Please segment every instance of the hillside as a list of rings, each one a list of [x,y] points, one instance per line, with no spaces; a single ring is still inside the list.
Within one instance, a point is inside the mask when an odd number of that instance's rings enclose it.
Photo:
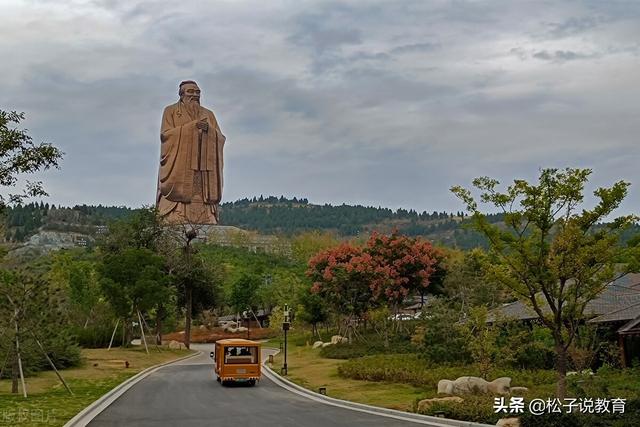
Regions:
[[[290,236],[304,231],[315,230],[327,231],[346,238],[367,235],[373,231],[388,232],[395,230],[411,236],[423,236],[441,244],[463,248],[484,246],[484,240],[477,234],[464,228],[465,217],[462,212],[451,213],[443,212],[417,212],[413,210],[367,207],[359,205],[317,205],[309,203],[307,199],[259,196],[259,198],[245,199],[221,204],[221,223],[255,231],[261,234]],[[110,221],[124,217],[134,212],[132,208],[78,205],[72,207],[50,206],[41,202],[8,208],[5,213],[6,218],[5,241],[18,243],[28,240],[36,234],[50,232],[79,234],[94,237],[102,232]],[[500,220],[497,215],[492,220]]]

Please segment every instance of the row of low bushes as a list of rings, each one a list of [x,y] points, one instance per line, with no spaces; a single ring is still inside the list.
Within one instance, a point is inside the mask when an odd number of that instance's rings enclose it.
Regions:
[[[400,336],[395,336],[389,340],[389,345],[385,345],[384,341],[380,340],[379,337],[370,337],[370,339],[363,339],[346,344],[334,345],[322,348],[320,352],[321,357],[333,359],[350,359],[359,358],[364,356],[388,354],[415,354],[416,348],[411,343],[408,338]]]
[[[444,379],[455,379],[462,376],[480,376],[480,369],[474,365],[460,366],[435,366],[427,364],[425,360],[414,354],[402,354],[400,355],[384,355],[368,356],[350,360],[339,366],[338,371],[342,377],[355,379],[373,381],[383,381],[404,383],[431,388],[435,391],[439,380]],[[502,368],[495,368],[490,373],[490,379],[507,376],[512,378],[512,383],[519,386],[531,387],[539,385],[554,383],[556,376],[555,372],[550,370],[518,370]]]

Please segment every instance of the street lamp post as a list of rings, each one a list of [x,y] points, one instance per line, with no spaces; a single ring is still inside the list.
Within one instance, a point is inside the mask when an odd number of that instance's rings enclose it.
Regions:
[[[290,320],[289,309],[288,304],[285,304],[284,309],[284,317],[283,321],[282,328],[284,332],[284,365],[282,369],[282,373],[287,376],[288,372],[287,359],[287,332],[290,326]]]

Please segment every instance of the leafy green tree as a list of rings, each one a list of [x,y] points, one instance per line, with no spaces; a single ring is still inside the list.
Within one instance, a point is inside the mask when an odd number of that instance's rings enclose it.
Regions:
[[[637,220],[631,215],[617,217],[602,227],[597,225],[608,219],[626,197],[629,184],[621,180],[608,188],[599,188],[594,193],[597,205],[590,209],[583,207],[584,191],[591,169],[541,169],[537,184],[518,179],[503,192],[498,192],[499,181],[487,177],[477,178],[472,183],[480,192],[480,200],[503,213],[503,225],[490,223],[469,190],[457,186],[452,188],[453,193],[461,199],[472,216],[473,226],[489,239],[491,261],[487,267],[490,278],[507,287],[535,311],[543,325],[550,330],[555,343],[558,398],[564,398],[566,391],[567,353],[576,336],[578,326],[584,319],[585,306],[600,293],[607,284],[620,275],[638,270],[638,246],[621,246],[620,241],[621,234]]]
[[[235,281],[233,285],[229,303],[234,308],[236,312],[241,312],[249,308],[255,311],[257,308],[257,300],[256,298],[257,292],[261,284],[261,279],[257,276],[244,273],[239,279]]]
[[[479,248],[464,252],[456,251],[450,251],[446,261],[447,272],[443,286],[446,296],[466,314],[472,306],[484,306],[492,308],[505,301],[505,292],[503,287],[494,281],[489,280],[484,269],[488,261],[486,253]]]
[[[164,229],[157,214],[157,210],[152,207],[143,207],[127,217],[110,223],[108,232],[99,239],[98,243],[103,252],[114,253],[129,248],[144,248],[157,251],[159,246],[165,244],[166,234]]]
[[[71,251],[65,250],[56,252],[51,255],[52,260],[50,269],[47,274],[50,281],[56,284],[66,291],[69,295],[70,309],[74,314],[79,314],[83,319],[78,319],[85,329],[91,320],[96,309],[103,305],[101,288],[95,259],[85,252],[76,250]]]
[[[178,244],[175,237],[162,247],[163,255],[167,263],[167,270],[170,275],[171,282],[177,292],[179,306],[184,308],[185,324],[184,345],[190,349],[191,331],[192,318],[204,310],[215,308],[220,302],[220,285],[222,281],[223,273],[217,264],[206,262],[199,252],[199,248],[192,244],[197,235],[196,230],[187,230],[184,234],[183,244]]]
[[[471,356],[468,346],[467,334],[465,328],[461,323],[462,317],[459,311],[452,309],[443,298],[437,298],[430,301],[428,306],[429,316],[423,316],[412,337],[412,342],[419,350],[419,356],[434,364],[443,364],[466,363],[471,362]]]
[[[165,272],[164,260],[149,249],[129,248],[117,253],[107,254],[99,267],[102,291],[110,303],[117,315],[125,321],[125,346],[130,342],[130,326],[133,320],[137,318],[138,311],[145,311],[155,308],[160,304],[165,303],[171,297],[171,291],[169,287],[169,280]]]
[[[41,344],[56,367],[61,368],[77,365],[80,361],[80,352],[67,331],[68,321],[65,306],[66,294],[59,288],[46,281],[41,273],[34,268],[27,272],[24,268],[0,269],[0,341],[4,350],[0,370],[8,364],[12,379],[12,393],[18,393],[18,382],[20,369],[31,372],[40,370],[46,367],[48,362],[41,349]]]
[[[484,379],[488,379],[489,373],[491,368],[498,360],[501,350],[498,346],[498,342],[499,332],[496,326],[487,323],[487,311],[486,307],[480,306],[470,308],[468,316],[462,326],[466,334],[467,343],[469,351],[474,362],[478,365],[481,375]]]
[[[318,325],[320,323],[326,322],[329,318],[330,313],[329,308],[325,300],[321,298],[318,294],[312,293],[308,287],[302,293],[299,300],[300,302],[299,306],[301,309],[298,314],[298,318],[304,322],[309,323],[312,327],[312,332],[313,336],[319,336]]]
[[[35,144],[27,132],[16,127],[24,118],[24,113],[0,111],[0,186],[7,187],[15,187],[18,182],[19,175],[28,174],[58,166],[58,163],[61,159],[63,153],[51,144],[45,143]],[[47,195],[41,182],[35,182],[27,181],[26,186],[22,194],[10,194],[8,199],[0,194],[0,211],[7,204],[21,203],[25,197],[39,197]]]

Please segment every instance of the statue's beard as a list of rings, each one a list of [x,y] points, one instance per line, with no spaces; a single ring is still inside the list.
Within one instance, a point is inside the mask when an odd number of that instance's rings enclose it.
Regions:
[[[186,97],[183,101],[184,104],[187,111],[189,115],[195,119],[198,117],[199,111],[199,102],[200,101],[195,98]]]

